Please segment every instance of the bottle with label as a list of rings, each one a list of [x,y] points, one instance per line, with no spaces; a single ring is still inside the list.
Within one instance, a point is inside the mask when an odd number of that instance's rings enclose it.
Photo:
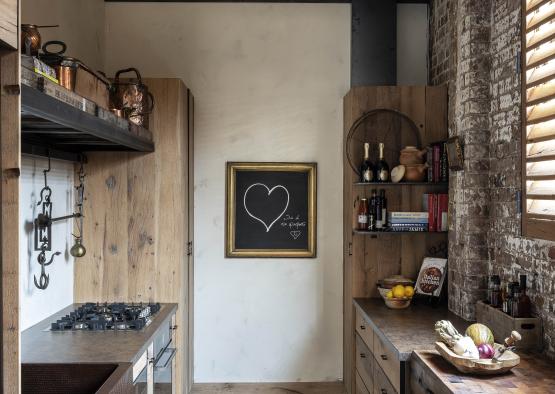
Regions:
[[[372,182],[374,179],[374,168],[369,158],[369,154],[370,144],[368,143],[364,143],[364,156],[360,171],[361,178],[360,181],[363,182]]]
[[[501,306],[500,278],[499,275],[493,275],[491,278],[490,298],[489,301],[491,306],[497,308]]]
[[[372,189],[371,194],[371,196],[369,206],[368,230],[373,231],[377,230],[376,229],[376,204],[377,198],[376,189]]]
[[[380,196],[382,213],[381,217],[382,223],[382,228],[386,228],[387,226],[387,200],[385,196],[385,189],[380,189]]]
[[[513,293],[511,307],[511,316],[515,318],[521,317],[521,312],[519,309],[519,300],[521,295],[520,286],[515,282],[514,281],[512,289]]]
[[[518,301],[518,305],[519,315],[518,317],[525,318],[531,317],[531,301],[528,295],[526,294],[527,290],[527,275],[520,275],[520,296]]]
[[[376,182],[390,182],[390,176],[389,167],[387,163],[384,158],[384,143],[379,143],[379,160],[377,161],[375,170],[376,174]]]
[[[505,313],[510,314],[510,306],[511,302],[510,297],[510,290],[511,284],[507,283],[502,286],[502,311]]]
[[[368,201],[366,198],[362,198],[359,203],[358,211],[357,216],[357,229],[360,230],[367,230],[368,228],[368,212],[369,210]]]

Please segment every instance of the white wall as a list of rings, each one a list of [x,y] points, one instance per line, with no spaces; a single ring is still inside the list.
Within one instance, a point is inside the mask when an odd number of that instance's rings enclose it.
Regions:
[[[21,13],[22,23],[41,25],[60,25],[60,27],[39,29],[43,43],[50,40],[63,40],[68,46],[66,55],[78,58],[94,69],[101,69],[104,63],[104,50],[103,46],[104,36],[104,0],[21,0]],[[58,50],[54,46],[51,50]]]
[[[34,276],[39,280],[41,270],[37,260],[38,252],[34,250],[34,244],[33,221],[42,208],[36,204],[40,201],[40,192],[44,184],[43,169],[47,168],[47,159],[34,159],[23,155],[20,183],[20,294],[20,327],[22,331],[72,303],[73,299],[73,258],[69,253],[72,243],[72,221],[63,221],[52,223],[52,252],[47,252],[47,259],[56,251],[61,251],[61,255],[57,256],[52,264],[46,267],[46,273],[50,275],[50,282],[46,290],[41,290],[35,287]],[[48,175],[48,183],[52,191],[53,217],[63,216],[73,212],[73,165],[70,163],[52,160],[52,168]]]
[[[342,374],[342,98],[349,88],[350,52],[350,6],[345,4],[246,4],[106,3],[106,68],[109,73],[131,65],[138,67],[146,77],[180,77],[190,87],[195,97],[195,342],[194,378],[196,382],[318,381],[339,379]],[[318,258],[312,259],[224,259],[224,239],[225,163],[229,161],[314,161],[318,163]]]
[[[397,85],[426,85],[428,78],[428,4],[413,4],[408,3],[397,5]]]

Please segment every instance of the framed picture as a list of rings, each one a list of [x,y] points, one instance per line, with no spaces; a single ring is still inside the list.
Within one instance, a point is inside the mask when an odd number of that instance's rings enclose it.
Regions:
[[[310,258],[316,256],[316,163],[274,163],[228,162],[226,172],[226,257],[303,257]]]

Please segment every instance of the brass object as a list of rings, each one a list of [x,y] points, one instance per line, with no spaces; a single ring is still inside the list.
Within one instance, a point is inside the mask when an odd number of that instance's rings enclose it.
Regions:
[[[40,48],[41,48],[41,36],[39,32],[39,28],[59,27],[59,25],[47,25],[39,26],[32,24],[21,24],[21,53],[30,56],[37,56]]]
[[[69,90],[74,91],[75,89],[75,85],[77,69],[80,63],[77,59],[71,58],[64,58],[61,62],[59,66],[57,66],[57,75],[59,82],[59,84]]]
[[[78,257],[76,258],[83,257],[86,253],[86,248],[83,246],[80,238],[75,238],[75,242],[73,246],[72,246],[70,250],[70,254],[74,257]]]
[[[129,110],[128,119],[132,122],[139,126],[148,127],[149,121],[149,115],[154,108],[155,103],[153,95],[148,91],[148,87],[142,83],[140,72],[135,68],[128,68],[117,71],[115,77],[110,94],[110,108],[125,110]],[[120,75],[129,72],[135,72],[136,78],[120,80]]]
[[[405,172],[403,180],[411,182],[422,182],[426,178],[428,165],[426,164],[415,164],[413,165],[405,165]]]
[[[316,257],[316,251],[316,163],[270,163],[228,162],[226,174],[226,257],[289,257],[293,258],[306,257]],[[307,247],[302,249],[255,249],[237,248],[235,242],[236,220],[236,214],[235,210],[236,202],[236,174],[243,171],[256,172],[286,172],[307,173],[307,221],[306,225],[307,243]],[[272,185],[276,187],[281,185]]]
[[[400,151],[399,163],[403,165],[407,165],[422,164],[424,163],[424,157],[427,151],[426,149],[420,150],[413,146],[407,146]]]

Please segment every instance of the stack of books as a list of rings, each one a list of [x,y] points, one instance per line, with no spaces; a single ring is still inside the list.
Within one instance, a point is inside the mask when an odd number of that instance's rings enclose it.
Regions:
[[[424,232],[428,231],[429,223],[428,225],[429,216],[428,212],[390,212],[388,218],[389,231],[394,232]]]
[[[434,182],[432,183],[443,182],[448,182],[448,178],[449,174],[448,169],[448,161],[446,145],[446,141],[442,141],[431,144],[427,148],[428,179],[428,182]]]
[[[428,209],[428,214],[429,232],[443,232],[448,231],[448,194],[425,194],[423,199],[427,199],[427,203],[425,203],[425,209]]]

